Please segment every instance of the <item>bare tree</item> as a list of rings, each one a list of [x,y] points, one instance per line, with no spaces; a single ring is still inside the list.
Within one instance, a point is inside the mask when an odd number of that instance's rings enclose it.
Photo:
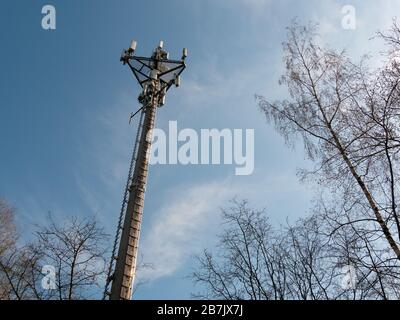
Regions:
[[[302,27],[295,23],[288,31],[288,40],[284,43],[286,72],[280,82],[289,88],[290,100],[271,102],[258,95],[259,106],[269,121],[273,121],[278,131],[290,142],[298,136],[302,137],[308,156],[316,165],[313,171],[300,171],[302,179],[314,178],[322,185],[331,191],[331,197],[336,197],[337,207],[333,212],[341,212],[330,219],[337,233],[343,226],[350,226],[357,239],[363,240],[364,244],[358,249],[364,258],[356,260],[361,264],[369,263],[365,266],[375,276],[373,283],[380,283],[379,295],[384,299],[397,297],[398,293],[394,289],[397,285],[397,272],[400,260],[400,221],[398,209],[400,130],[399,113],[400,92],[399,88],[400,72],[398,60],[392,58],[394,53],[399,52],[399,29],[395,23],[389,34],[381,37],[389,44],[388,58],[383,67],[377,70],[370,71],[364,58],[358,63],[353,63],[344,52],[339,52],[319,46],[315,26]],[[384,278],[391,283],[391,289],[387,289]]]
[[[234,201],[233,206],[227,210],[222,210],[223,218],[226,229],[220,236],[219,252],[220,256],[216,258],[210,252],[206,251],[198,260],[200,265],[198,270],[193,275],[195,281],[204,284],[209,289],[203,294],[199,294],[196,296],[202,298],[225,299],[236,299],[267,300],[271,299],[274,293],[278,294],[278,290],[271,290],[271,286],[276,285],[274,281],[278,282],[275,275],[274,264],[270,264],[270,248],[269,244],[271,227],[262,211],[255,211],[248,209],[246,201],[238,202]]]
[[[206,286],[206,292],[195,296],[202,298],[230,299],[271,300],[298,299],[330,299],[329,293],[335,273],[328,269],[328,248],[323,241],[328,239],[318,232],[318,225],[314,218],[300,221],[296,227],[288,227],[284,230],[274,230],[269,223],[265,210],[255,210],[248,207],[247,201],[233,201],[233,207],[223,210],[224,231],[220,236],[219,251],[213,254],[206,251],[198,258],[199,268],[193,275],[196,282]]]
[[[0,270],[5,270],[5,262],[10,254],[15,250],[16,242],[18,237],[14,221],[14,209],[9,206],[4,200],[0,199]],[[0,299],[9,299],[11,290],[10,286],[5,273],[0,271]]]
[[[30,246],[19,247],[17,243],[19,237],[15,223],[15,209],[7,204],[4,200],[0,200],[0,300],[29,299],[36,298],[35,290],[33,290],[32,282],[33,276],[37,274],[36,270],[37,268],[38,256]]]
[[[16,248],[4,257],[0,263],[0,275],[3,276],[5,288],[8,288],[7,295],[2,297],[2,299],[16,300],[47,299],[51,296],[42,288],[38,286],[43,277],[40,267],[40,257],[33,247],[30,245],[20,248]]]
[[[37,240],[35,247],[36,252],[41,256],[41,265],[45,264],[54,267],[56,273],[54,293],[54,298],[62,300],[68,300],[89,298],[99,293],[98,287],[102,285],[105,275],[105,267],[106,245],[108,236],[94,218],[80,219],[74,217],[62,224],[56,224],[50,216],[50,222],[48,226],[43,226],[36,232]]]
[[[269,223],[265,210],[255,210],[248,207],[247,201],[234,201],[232,207],[223,210],[223,218],[225,229],[221,235],[217,252],[211,253],[207,250],[198,258],[199,266],[193,275],[194,281],[201,284],[205,287],[205,291],[194,296],[199,298],[260,300],[311,299],[332,299],[338,294],[335,279],[340,276],[337,266],[337,259],[330,254],[330,249],[327,243],[328,237],[322,233],[315,217],[299,221],[295,226],[289,226],[284,229],[274,230]]]
[[[385,299],[398,296],[400,289],[397,282],[398,274],[394,264],[390,265],[387,260],[382,259],[382,252],[373,248],[369,234],[363,234],[363,230],[354,228],[352,223],[335,230],[336,224],[331,225],[332,212],[327,219],[326,211],[320,211],[310,217],[298,220],[295,224],[275,229],[269,225],[265,210],[256,210],[249,208],[246,201],[234,201],[232,207],[223,210],[224,230],[220,236],[219,244],[213,252],[206,250],[198,258],[198,268],[192,275],[195,282],[202,285],[203,291],[193,296],[204,299],[222,299],[233,300],[237,299],[264,300],[331,300],[344,299],[348,300]]]
[[[58,224],[50,216],[48,226],[39,226],[35,234],[36,238],[32,243],[22,246],[16,244],[17,237],[13,220],[14,210],[2,203],[0,213],[0,232],[2,248],[0,254],[0,280],[1,284],[0,299],[24,300],[29,299],[37,299],[42,300],[55,299],[66,300],[91,298],[101,293],[99,287],[104,283],[106,247],[108,236],[98,224],[95,218],[80,219],[76,218],[70,218]]]
[[[13,208],[8,205],[4,200],[0,199],[0,255],[4,254],[7,251],[15,246],[18,237],[14,219],[15,212]]]

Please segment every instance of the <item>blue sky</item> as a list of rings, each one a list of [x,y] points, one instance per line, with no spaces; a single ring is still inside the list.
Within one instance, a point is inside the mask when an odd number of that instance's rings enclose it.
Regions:
[[[255,129],[255,170],[251,176],[235,176],[233,165],[210,166],[155,165],[151,167],[147,191],[140,252],[145,262],[153,263],[155,268],[141,274],[150,281],[138,290],[137,299],[185,299],[198,290],[187,277],[194,266],[192,257],[206,247],[211,248],[216,244],[216,235],[220,230],[219,209],[235,196],[249,199],[254,206],[266,207],[273,223],[279,224],[308,214],[314,192],[313,187],[299,184],[296,177],[296,168],[308,165],[301,148],[289,149],[272,127],[266,124],[253,98],[256,92],[273,100],[286,97],[286,90],[277,84],[283,69],[281,43],[285,38],[285,28],[295,16],[304,22],[313,21],[320,23],[321,41],[337,48],[346,48],[351,56],[357,57],[363,53],[382,51],[381,42],[369,39],[375,32],[388,27],[395,12],[399,12],[400,4],[396,1],[341,1],[202,0],[194,1],[63,0],[41,1],[3,0],[0,6],[1,71],[0,76],[0,195],[17,207],[19,228],[27,239],[33,223],[45,223],[48,211],[59,219],[71,215],[96,215],[112,236],[115,231],[136,123],[128,124],[129,113],[137,109],[139,88],[132,75],[119,61],[121,50],[129,45],[131,38],[138,41],[137,54],[148,56],[161,39],[171,56],[179,58],[183,47],[189,48],[188,67],[183,74],[181,87],[170,91],[165,106],[158,111],[157,127],[167,129],[169,120],[178,120],[178,129],[227,128]],[[46,4],[53,4],[57,11],[57,30],[47,32],[41,28],[41,8]],[[356,8],[357,27],[354,31],[341,28],[342,7],[349,4]]]

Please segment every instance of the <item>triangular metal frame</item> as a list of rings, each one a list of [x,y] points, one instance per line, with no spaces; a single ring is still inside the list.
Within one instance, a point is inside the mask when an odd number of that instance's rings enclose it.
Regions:
[[[150,75],[143,72],[143,68],[147,68],[152,71],[153,69],[150,64],[153,61],[162,63],[166,63],[170,65],[174,65],[174,67],[159,74],[159,79],[162,85],[160,91],[164,90],[168,91],[171,86],[173,85],[173,81],[167,81],[162,77],[174,71],[177,77],[183,72],[186,67],[185,61],[164,59],[160,60],[156,60],[153,58],[139,57],[133,56],[127,61],[126,61],[138,82],[143,89],[145,82],[151,80]],[[140,68],[134,67],[130,61],[131,59],[139,63],[141,66]],[[146,79],[142,80],[139,78],[143,77]]]

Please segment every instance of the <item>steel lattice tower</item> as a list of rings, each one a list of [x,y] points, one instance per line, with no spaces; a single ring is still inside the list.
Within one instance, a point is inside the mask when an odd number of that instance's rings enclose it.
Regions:
[[[185,60],[187,53],[187,49],[183,49],[183,54],[181,60],[170,60],[169,55],[163,48],[162,40],[150,58],[135,56],[136,42],[132,41],[130,48],[123,52],[120,60],[130,68],[142,89],[138,99],[141,105],[140,109],[131,115],[131,119],[140,111],[140,118],[130,165],[124,196],[108,273],[104,295],[104,300],[108,295],[111,300],[131,300],[133,283],[135,277],[138,248],[143,210],[152,139],[156,116],[156,109],[164,105],[166,93],[172,85],[180,86],[180,75],[186,67]]]

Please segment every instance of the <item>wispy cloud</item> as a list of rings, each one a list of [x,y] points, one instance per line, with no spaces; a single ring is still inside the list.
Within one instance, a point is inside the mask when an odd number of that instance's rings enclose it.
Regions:
[[[153,281],[174,274],[203,249],[214,245],[221,228],[220,209],[228,205],[229,201],[235,197],[242,199],[249,199],[253,206],[263,207],[267,206],[267,212],[275,223],[285,223],[286,218],[296,219],[306,213],[301,208],[312,198],[312,190],[299,183],[294,175],[276,173],[261,179],[257,178],[246,180],[227,179],[200,184],[194,184],[190,186],[182,185],[170,191],[166,197],[167,201],[161,204],[158,211],[152,215],[152,220],[145,233],[141,244],[140,253],[145,264],[150,264],[153,268],[145,268],[138,271],[138,278],[147,281]],[[298,198],[297,194],[302,194],[303,198]],[[284,211],[281,205],[286,202]]]
[[[192,254],[204,247],[207,239],[218,224],[219,216],[219,207],[230,198],[233,197],[237,190],[230,185],[221,181],[192,186],[188,188],[181,187],[180,190],[174,190],[168,198],[168,203],[164,203],[158,213],[156,213],[150,227],[147,231],[142,244],[141,250],[145,262],[152,264],[153,268],[144,270],[137,276],[141,279],[152,280],[175,273],[187,260]]]

